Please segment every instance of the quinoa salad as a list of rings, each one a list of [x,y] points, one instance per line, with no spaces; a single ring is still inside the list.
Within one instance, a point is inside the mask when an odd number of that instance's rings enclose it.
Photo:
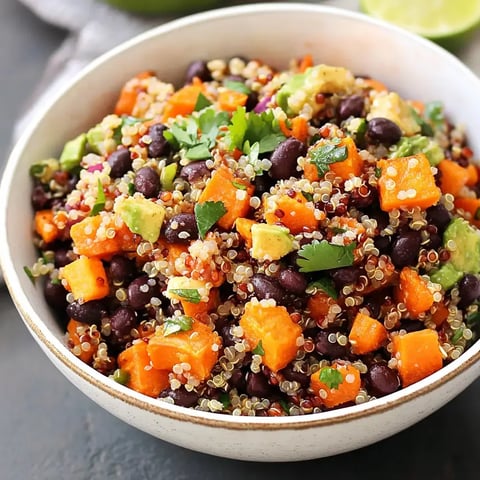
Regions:
[[[462,127],[451,123],[440,101],[404,98],[377,79],[359,75],[343,67],[317,63],[307,54],[278,70],[258,59],[234,58],[193,61],[187,68],[183,85],[168,84],[152,71],[141,72],[123,85],[111,113],[67,143],[56,158],[40,159],[31,165],[34,243],[40,253],[37,261],[24,270],[43,292],[65,331],[65,341],[71,353],[107,377],[149,397],[185,407],[231,415],[276,416],[310,414],[372,401],[418,382],[459,357],[477,338],[480,315],[480,174]]]

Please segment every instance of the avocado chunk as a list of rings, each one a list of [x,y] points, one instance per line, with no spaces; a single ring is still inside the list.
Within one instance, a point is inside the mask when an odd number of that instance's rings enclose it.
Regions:
[[[411,108],[408,103],[404,100],[395,92],[391,92],[387,94],[378,94],[374,99],[371,106],[369,114],[367,116],[367,122],[374,118],[381,117],[389,119],[398,125],[404,135],[409,136],[420,133],[421,127],[417,122]]]
[[[174,182],[176,175],[178,167],[178,163],[172,163],[167,165],[161,170],[160,177],[161,189],[164,191],[173,191],[174,187]]]
[[[60,166],[62,170],[67,171],[71,171],[80,165],[82,159],[86,152],[87,137],[85,133],[83,133],[71,140],[66,143],[59,159]]]
[[[445,291],[450,289],[463,277],[463,273],[456,270],[451,263],[448,262],[443,265],[440,268],[430,275],[430,278],[432,282],[440,284]]]
[[[446,248],[450,250],[450,258],[448,261],[456,271],[466,273],[471,273],[475,274],[480,272],[480,230],[474,227],[467,221],[461,218],[455,218],[450,222],[445,231],[443,237],[443,243]],[[449,248],[452,241],[454,243],[453,248]]]
[[[355,80],[353,74],[348,70],[342,67],[338,67],[321,64],[309,68],[303,73],[293,75],[280,89],[276,95],[277,104],[291,117],[300,113],[306,104],[310,105],[314,114],[319,112],[323,106],[315,101],[315,96],[320,93],[339,94],[349,93],[353,88]]]
[[[252,241],[251,256],[258,260],[278,260],[293,250],[293,238],[288,229],[282,226],[256,223],[252,225],[251,229],[252,237]]]
[[[89,148],[92,152],[98,154],[103,155],[107,153],[104,146],[105,138],[105,134],[104,130],[101,125],[102,124],[98,124],[87,131],[86,135]]]
[[[164,294],[167,298],[187,301],[191,303],[200,303],[202,297],[209,293],[204,282],[200,280],[182,276],[176,276],[169,279],[167,289]]]
[[[125,223],[132,232],[140,235],[145,240],[153,243],[158,240],[165,215],[165,211],[164,207],[150,200],[140,197],[128,197],[115,204],[115,210],[120,216]]]
[[[415,135],[410,137],[402,137],[398,143],[392,147],[389,157],[394,158],[406,157],[422,153],[427,157],[431,166],[437,166],[445,157],[443,150],[436,141],[431,138],[421,135]]]

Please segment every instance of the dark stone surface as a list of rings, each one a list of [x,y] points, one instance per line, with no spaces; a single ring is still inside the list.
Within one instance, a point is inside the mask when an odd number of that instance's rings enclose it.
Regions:
[[[479,478],[476,454],[480,446],[479,380],[442,409],[417,425],[389,439],[358,451],[330,458],[298,463],[282,464],[249,463],[216,458],[186,450],[155,439],[125,424],[94,404],[66,380],[50,363],[24,327],[4,286],[0,292],[0,480],[50,480],[163,479],[174,480],[197,479],[250,479],[335,478],[347,480],[379,478],[416,480],[433,479],[442,480]],[[49,55],[63,39],[63,33],[41,23],[14,0],[0,0],[0,89],[2,101],[0,120],[0,143],[3,160],[9,147],[12,122],[24,106]]]

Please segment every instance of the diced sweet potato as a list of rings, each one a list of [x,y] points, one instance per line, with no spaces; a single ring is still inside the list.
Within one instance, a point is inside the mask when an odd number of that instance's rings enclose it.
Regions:
[[[227,211],[217,222],[220,227],[229,230],[232,228],[237,218],[246,216],[250,207],[250,199],[255,187],[247,181],[243,179],[236,178],[230,169],[222,166],[216,170],[202,192],[198,200],[199,204],[209,201],[221,201]]]
[[[358,176],[362,171],[363,161],[359,154],[354,141],[351,137],[346,137],[339,142],[339,146],[344,146],[347,148],[348,156],[344,161],[333,163],[329,165],[329,169],[344,180],[348,180],[352,176]]]
[[[41,237],[45,243],[50,243],[56,240],[59,236],[60,231],[54,221],[54,215],[52,210],[46,209],[35,212],[34,222],[35,226],[35,230]]]
[[[129,374],[129,380],[127,386],[134,390],[154,398],[158,397],[159,393],[169,386],[169,371],[154,369],[150,363],[150,358],[147,352],[147,345],[143,340],[127,348],[120,353],[118,357],[118,366],[123,370]]]
[[[441,190],[443,194],[449,193],[455,196],[459,195],[460,191],[468,182],[470,175],[468,170],[452,160],[444,159],[438,164],[438,168],[441,172],[440,185]]]
[[[440,189],[436,186],[434,177],[428,159],[423,153],[408,157],[404,157],[387,160],[379,160],[378,165],[381,169],[381,175],[378,181],[381,209],[385,211],[390,211],[394,209],[401,208],[419,207],[425,209],[437,203],[441,195]]]
[[[256,221],[245,218],[237,218],[235,222],[235,226],[237,231],[243,239],[247,248],[251,248],[252,244],[252,234],[251,229],[252,225],[256,223]]]
[[[468,219],[470,223],[480,228],[480,198],[457,198],[454,200],[455,208],[463,210],[466,214],[470,214]]]
[[[349,336],[349,340],[352,346],[352,352],[360,355],[375,351],[383,345],[387,338],[387,331],[383,324],[377,320],[372,318],[369,316],[359,312],[355,317]]]
[[[67,325],[68,340],[71,342],[71,352],[86,363],[90,363],[98,347],[98,343],[93,341],[92,340],[89,334],[89,324],[70,319]]]
[[[328,408],[332,408],[349,402],[354,401],[359,392],[361,384],[360,373],[355,367],[347,363],[333,363],[331,367],[325,367],[312,374],[310,380],[310,387],[314,394],[320,398],[324,405]],[[329,373],[334,373],[338,372],[341,376],[340,382],[338,385],[320,380],[324,369],[329,369]]]
[[[211,370],[217,361],[221,344],[221,340],[217,333],[213,331],[210,327],[198,321],[193,321],[191,330],[185,331],[181,331],[165,336],[163,325],[150,340],[147,347],[147,351],[154,368],[171,371],[174,365],[182,363],[187,363],[190,367],[189,373],[200,380],[206,379],[210,374]]]
[[[70,230],[70,234],[76,251],[79,255],[85,255],[91,257],[108,258],[117,253],[124,251],[135,251],[139,241],[138,237],[130,231],[126,225],[117,226],[115,223],[115,216],[108,216],[97,215],[87,217],[72,226]],[[111,237],[111,232],[115,233]]]
[[[218,103],[221,110],[230,112],[234,112],[238,107],[242,107],[247,103],[248,95],[244,93],[232,90],[224,90],[219,93],[218,98]]]
[[[261,347],[264,351],[263,358],[263,363],[275,372],[284,368],[295,358],[298,348],[297,341],[302,332],[301,326],[292,321],[285,307],[281,306],[264,306],[259,303],[248,302],[245,306],[245,311],[239,323],[244,332],[244,336],[253,351],[261,343]]]
[[[393,348],[392,355],[398,360],[398,370],[403,387],[410,385],[428,376],[438,370],[443,366],[443,361],[439,343],[437,331],[427,329],[413,332],[402,335],[397,335],[393,337]]]
[[[92,300],[101,299],[107,296],[110,290],[106,272],[101,260],[97,258],[80,257],[80,258],[63,267],[60,271],[60,278],[65,280],[67,290],[71,291],[75,300],[81,299],[86,302]]]
[[[404,267],[401,272],[399,285],[395,292],[397,301],[404,303],[411,317],[417,318],[419,314],[423,313],[430,309],[434,302],[433,294],[431,292],[428,288],[426,282],[420,277],[416,271],[408,267]]]
[[[283,195],[265,198],[264,206],[265,210],[264,217],[267,224],[276,224],[280,223],[289,229],[292,234],[297,234],[306,230],[313,231],[317,229],[319,221],[315,217],[313,206],[308,206],[306,198],[300,193],[296,191],[295,196]]]

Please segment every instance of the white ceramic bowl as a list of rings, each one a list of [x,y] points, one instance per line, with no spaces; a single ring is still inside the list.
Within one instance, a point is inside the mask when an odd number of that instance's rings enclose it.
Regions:
[[[262,418],[234,417],[196,411],[163,403],[134,392],[101,375],[73,356],[64,345],[63,334],[46,305],[40,288],[34,287],[23,271],[23,266],[32,264],[36,256],[31,240],[31,223],[29,166],[33,161],[58,154],[64,142],[98,121],[111,109],[116,93],[126,79],[145,69],[155,69],[165,80],[178,81],[190,60],[202,58],[228,57],[235,54],[261,58],[278,67],[285,67],[290,59],[311,52],[317,62],[345,66],[358,74],[365,73],[379,79],[408,98],[443,101],[451,119],[465,123],[473,149],[480,153],[479,119],[480,105],[480,80],[452,56],[431,43],[398,29],[357,14],[331,8],[302,4],[263,4],[224,9],[188,17],[154,29],[120,46],[91,64],[51,105],[23,136],[14,149],[8,162],[1,187],[0,249],[3,272],[13,298],[29,330],[50,359],[71,382],[106,410],[132,425],[162,439],[191,449],[226,457],[250,460],[273,461],[298,460],[327,456],[361,447],[396,433],[432,413],[466,388],[479,375],[480,345],[478,341],[460,358],[424,380],[391,395],[365,404],[302,417]]]

